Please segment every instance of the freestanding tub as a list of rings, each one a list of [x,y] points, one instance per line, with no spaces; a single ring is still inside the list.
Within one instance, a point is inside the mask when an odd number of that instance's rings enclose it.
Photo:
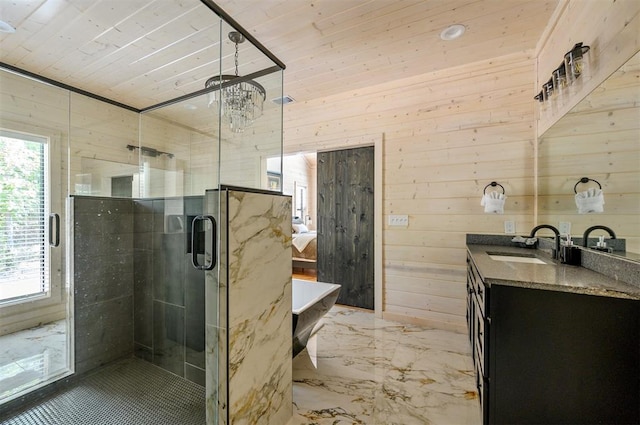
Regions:
[[[328,283],[307,281],[296,279],[292,279],[292,286],[293,340],[293,357],[300,353],[305,347],[312,332],[315,326],[324,315],[334,306],[340,291],[341,285]]]

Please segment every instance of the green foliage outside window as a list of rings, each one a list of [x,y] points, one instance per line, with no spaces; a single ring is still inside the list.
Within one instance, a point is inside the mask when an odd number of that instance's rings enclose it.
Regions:
[[[44,204],[44,145],[41,143],[4,137],[0,137],[0,276],[12,273],[18,268],[21,260],[31,261],[41,258],[43,254]]]

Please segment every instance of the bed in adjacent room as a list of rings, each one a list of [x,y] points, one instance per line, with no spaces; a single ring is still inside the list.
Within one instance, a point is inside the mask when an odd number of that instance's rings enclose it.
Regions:
[[[293,268],[312,269],[316,269],[317,257],[317,234],[315,231],[311,231],[302,223],[296,223],[295,220],[293,224],[292,243]]]

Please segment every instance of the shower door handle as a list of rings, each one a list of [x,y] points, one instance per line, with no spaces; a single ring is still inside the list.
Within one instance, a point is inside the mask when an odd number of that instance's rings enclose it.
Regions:
[[[60,216],[56,213],[50,213],[49,216],[49,245],[52,247],[58,247],[60,243]],[[55,238],[54,236],[53,225],[55,221]]]
[[[215,217],[208,215],[198,215],[192,219],[191,234],[192,265],[199,270],[213,270],[216,265],[217,251],[217,231]],[[200,221],[210,221],[212,226],[211,235],[211,243],[212,249],[211,260],[209,264],[199,264],[198,259],[198,251],[195,245],[196,241],[197,223]]]

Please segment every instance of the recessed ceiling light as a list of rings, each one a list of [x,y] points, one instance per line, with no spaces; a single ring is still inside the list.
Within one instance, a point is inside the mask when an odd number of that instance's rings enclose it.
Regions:
[[[0,32],[9,33],[15,33],[16,29],[5,21],[0,20]]]
[[[459,24],[455,24],[448,27],[441,32],[440,37],[443,40],[448,41],[456,39],[463,35],[466,29],[464,25]]]

